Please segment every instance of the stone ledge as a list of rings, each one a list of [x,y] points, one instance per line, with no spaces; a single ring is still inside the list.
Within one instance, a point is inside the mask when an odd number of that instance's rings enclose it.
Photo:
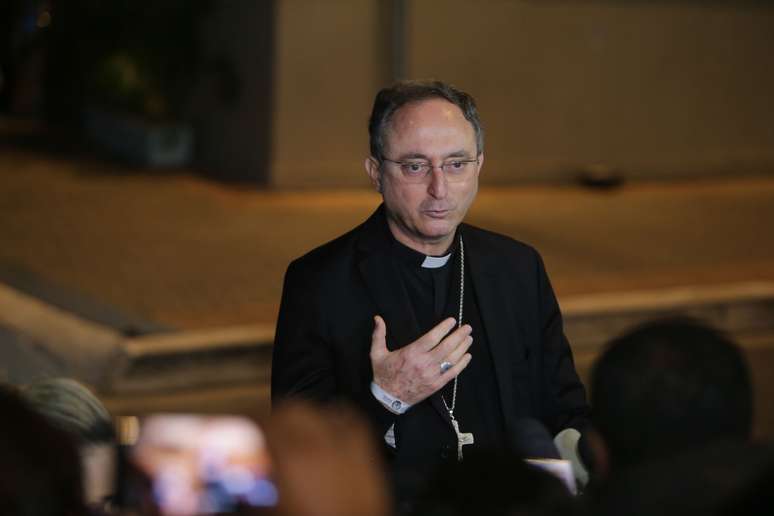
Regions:
[[[600,346],[606,341],[635,325],[657,317],[680,315],[695,317],[705,321],[738,338],[761,334],[774,333],[774,284],[765,282],[750,282],[723,285],[691,286],[653,290],[578,296],[564,299],[561,303],[566,333],[574,349],[579,351]]]
[[[700,285],[625,292],[619,292],[572,296],[565,299],[561,304],[565,315],[580,316],[603,311],[662,310],[688,307],[699,304],[711,304],[732,301],[751,301],[774,300],[774,283],[764,282],[745,282],[719,285]]]
[[[0,325],[26,338],[17,340],[20,346],[33,341],[74,377],[93,385],[102,393],[138,393],[245,383],[268,384],[270,376],[271,350],[274,334],[274,325],[249,325],[193,331],[164,332],[129,338],[110,328],[85,320],[0,284]],[[774,345],[770,335],[774,335],[774,283],[737,283],[726,285],[700,286],[568,297],[562,300],[566,332],[576,354],[583,361],[597,352],[605,341],[633,325],[655,317],[680,314],[694,316],[711,322],[747,344],[755,342],[759,348]]]
[[[169,355],[179,353],[215,351],[226,348],[242,348],[256,345],[261,346],[271,345],[274,338],[274,325],[246,325],[191,331],[182,331],[147,335],[124,340],[125,351],[133,358],[140,357]]]
[[[127,359],[123,345],[124,336],[113,329],[84,319],[0,283],[0,324],[6,331],[18,337],[2,343],[0,355],[18,356],[24,353],[34,354],[37,358],[32,362],[40,367],[67,374],[100,389],[110,383],[112,371],[123,368]],[[36,380],[36,371],[15,371],[16,377],[24,381]]]
[[[249,382],[269,382],[274,327],[266,325],[251,325],[218,329],[168,333],[126,339],[123,344],[129,359],[124,369],[114,377],[110,390],[118,392],[141,391],[232,383]]]

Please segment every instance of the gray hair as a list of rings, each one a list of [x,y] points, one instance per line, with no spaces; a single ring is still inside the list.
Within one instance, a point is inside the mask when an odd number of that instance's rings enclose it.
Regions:
[[[54,378],[33,383],[24,387],[20,392],[32,409],[42,415],[54,426],[63,430],[71,435],[81,444],[94,444],[111,442],[115,440],[115,432],[110,414],[97,397],[86,387],[75,380],[66,378]]]
[[[376,96],[369,121],[370,152],[373,157],[381,162],[384,158],[384,134],[388,123],[395,112],[406,104],[436,98],[444,99],[460,108],[466,120],[471,123],[475,132],[477,149],[477,154],[483,153],[484,132],[475,102],[472,96],[446,83],[439,81],[427,81],[407,80],[398,82],[379,91]]]

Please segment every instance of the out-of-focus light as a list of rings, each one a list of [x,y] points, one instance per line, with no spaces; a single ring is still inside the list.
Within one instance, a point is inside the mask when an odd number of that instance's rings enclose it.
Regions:
[[[115,421],[115,427],[119,443],[123,445],[130,446],[134,445],[137,443],[139,436],[139,419],[134,416],[118,416]]]
[[[278,491],[273,483],[266,479],[258,479],[254,485],[252,490],[247,494],[247,500],[249,504],[255,507],[269,507],[276,506],[279,500]]]
[[[48,27],[51,22],[51,15],[50,11],[46,10],[39,14],[37,21],[37,27],[42,29]]]

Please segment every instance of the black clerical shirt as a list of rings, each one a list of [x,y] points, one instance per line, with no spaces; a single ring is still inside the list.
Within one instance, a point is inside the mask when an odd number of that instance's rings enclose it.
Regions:
[[[462,324],[471,324],[473,343],[469,350],[473,359],[458,378],[457,394],[454,415],[462,432],[474,434],[474,444],[463,446],[463,455],[468,456],[475,454],[478,449],[501,450],[506,448],[506,439],[504,435],[504,420],[488,340],[482,324],[472,279],[466,266],[465,274]],[[412,305],[412,312],[416,320],[420,336],[448,317],[458,318],[460,294],[460,261],[459,236],[455,236],[455,242],[448,251],[452,256],[443,266],[436,268],[421,267],[426,256],[394,240],[394,257],[403,283]],[[446,455],[448,460],[456,460],[456,437],[451,426],[445,423],[436,427],[443,434],[438,436],[438,441],[454,452]],[[454,381],[450,381],[436,396],[443,396],[447,406],[452,406]]]

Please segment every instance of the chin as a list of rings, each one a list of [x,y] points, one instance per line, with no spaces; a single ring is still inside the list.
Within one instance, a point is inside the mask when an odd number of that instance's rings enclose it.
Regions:
[[[454,233],[457,225],[445,222],[442,224],[427,224],[419,230],[429,240],[433,240],[438,241],[443,239]]]

